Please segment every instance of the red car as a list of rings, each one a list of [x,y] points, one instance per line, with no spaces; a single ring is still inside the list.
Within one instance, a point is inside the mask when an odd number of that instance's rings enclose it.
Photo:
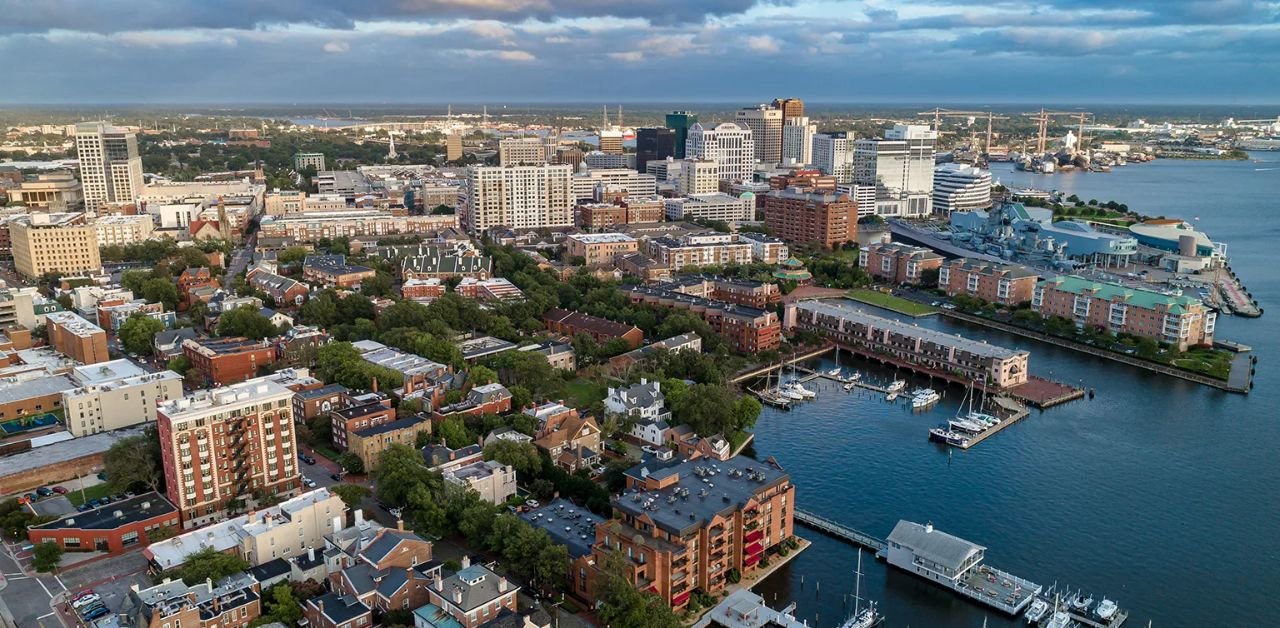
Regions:
[[[65,494],[69,491],[67,489],[61,486],[55,486],[51,488],[53,492],[60,495]]]

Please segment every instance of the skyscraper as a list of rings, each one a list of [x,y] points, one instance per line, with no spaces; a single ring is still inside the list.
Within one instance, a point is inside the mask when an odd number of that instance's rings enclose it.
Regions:
[[[812,163],[825,174],[831,175],[836,178],[837,183],[850,183],[853,179],[853,150],[852,139],[846,131],[815,135],[813,139],[812,154]]]
[[[76,147],[81,170],[81,180],[86,211],[96,212],[100,204],[106,202],[133,202],[143,191],[142,161],[138,153],[136,136],[133,132],[101,122],[76,124]]]
[[[519,138],[505,138],[499,141],[499,166],[525,165],[540,165],[546,163],[546,150],[542,139],[534,137],[523,137]]]
[[[723,123],[711,128],[706,128],[700,123],[695,123],[689,130],[686,145],[686,154],[688,158],[714,161],[717,165],[719,179],[723,181],[744,181],[748,182],[752,180],[755,160],[755,151],[752,130],[745,126],[734,123]]]
[[[774,99],[770,106],[781,110],[783,114],[783,121],[784,125],[791,119],[805,117],[805,109],[803,101],[797,98],[786,98],[782,99]]]
[[[754,141],[754,157],[756,161],[772,164],[778,164],[781,160],[783,112],[779,109],[766,105],[759,105],[755,107],[741,109],[736,112],[735,120],[739,125],[743,125],[752,130]]]
[[[786,119],[782,128],[782,149],[780,163],[785,164],[810,164],[813,160],[813,139],[816,132],[816,125],[810,123],[808,117],[800,116]]]
[[[669,157],[674,157],[676,150],[676,131],[664,127],[638,128],[636,139],[636,169],[641,172],[645,172],[647,162],[651,160],[663,160]]]
[[[463,151],[462,134],[457,131],[452,131],[446,137],[446,161],[456,161],[461,159],[463,155]]]
[[[601,129],[598,135],[600,152],[619,155],[624,154],[624,146],[623,148],[624,134],[620,129],[615,128]]]
[[[474,166],[469,168],[466,202],[462,215],[462,226],[472,234],[477,235],[494,226],[506,226],[518,229],[573,225],[572,209],[575,201],[572,190],[573,167],[569,165],[538,165],[534,166]]]
[[[855,142],[853,183],[876,186],[876,211],[877,215],[918,217],[931,214],[934,180],[936,132],[923,125],[899,125],[885,132],[885,138],[860,139]]]
[[[686,157],[686,141],[688,137],[688,131],[693,125],[698,123],[698,118],[696,113],[685,111],[676,111],[666,115],[666,127],[672,129],[675,133],[675,158],[682,159]]]

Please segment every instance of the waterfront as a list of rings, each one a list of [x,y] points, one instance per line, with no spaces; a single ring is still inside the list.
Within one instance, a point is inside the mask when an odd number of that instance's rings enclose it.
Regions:
[[[1275,409],[1280,403],[1280,337],[1273,313],[1258,319],[1220,318],[1218,336],[1252,345],[1259,358],[1257,385],[1251,396],[1235,395],[1044,344],[944,319],[915,322],[1008,346],[1030,349],[1032,373],[1097,389],[1097,397],[1036,413],[970,450],[952,452],[926,441],[925,429],[955,413],[964,391],[954,386],[930,414],[914,414],[867,394],[846,393],[827,382],[819,399],[788,412],[766,409],[757,426],[753,452],[776,457],[797,482],[799,507],[876,536],[885,536],[897,520],[933,521],[938,528],[986,546],[990,564],[1049,586],[1056,581],[1109,597],[1131,612],[1130,625],[1163,627],[1268,625],[1280,611],[1280,543],[1275,539],[1280,506],[1273,487],[1280,474],[1273,452],[1280,435]],[[1101,201],[1116,200],[1146,214],[1201,218],[1199,225],[1213,238],[1228,242],[1232,265],[1264,307],[1280,301],[1280,276],[1268,267],[1280,224],[1271,214],[1280,189],[1280,155],[1255,152],[1264,163],[1160,160],[1103,174],[1029,175],[996,163],[994,176],[1006,185],[1058,189]],[[798,525],[814,546],[755,590],[772,604],[798,603],[797,615],[816,626],[835,626],[847,612],[844,596],[852,591],[855,548]],[[912,576],[864,561],[863,596],[879,600],[891,626],[982,626],[1022,625]],[[843,364],[883,378],[890,375],[846,356]]]

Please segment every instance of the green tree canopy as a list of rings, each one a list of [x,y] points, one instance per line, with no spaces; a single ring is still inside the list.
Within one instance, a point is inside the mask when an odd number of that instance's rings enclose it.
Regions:
[[[255,309],[249,306],[244,306],[223,313],[219,318],[217,329],[219,335],[226,337],[244,337],[256,340],[275,336],[278,332],[276,326],[265,316]]]
[[[39,572],[48,573],[56,569],[63,554],[63,548],[56,543],[50,541],[46,541],[41,543],[37,544],[33,552],[33,567]]]
[[[134,313],[122,324],[118,332],[118,338],[126,351],[142,355],[152,353],[154,336],[165,329],[165,324],[159,320],[141,313]]]
[[[210,580],[216,583],[226,577],[243,571],[250,567],[249,563],[237,555],[225,553],[211,547],[208,547],[188,556],[184,563],[178,570],[178,574],[187,585],[193,585]]]
[[[535,446],[529,442],[520,442],[505,440],[497,440],[484,448],[483,455],[485,460],[496,460],[515,469],[518,475],[526,477],[535,476],[541,471],[542,463],[541,455]]]
[[[369,489],[361,485],[355,484],[343,483],[331,486],[329,490],[340,497],[348,507],[354,509],[359,508],[363,500],[369,493]]]
[[[104,471],[113,489],[120,492],[128,491],[140,486],[148,490],[159,491],[163,485],[164,479],[159,448],[159,440],[151,429],[145,434],[123,438],[115,442],[104,454]]]

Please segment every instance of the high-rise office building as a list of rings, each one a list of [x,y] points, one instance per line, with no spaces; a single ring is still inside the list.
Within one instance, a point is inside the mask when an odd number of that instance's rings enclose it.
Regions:
[[[948,215],[955,211],[968,211],[976,209],[986,209],[992,207],[992,176],[989,170],[961,164],[951,163],[939,165],[934,171],[933,210],[941,215]]]
[[[462,159],[463,153],[462,134],[457,131],[452,131],[446,137],[446,161],[456,161]]]
[[[572,210],[575,204],[572,182],[573,168],[568,165],[540,165],[536,166],[473,166],[468,169],[468,183],[461,225],[475,236],[498,225],[519,229],[564,226],[573,225]]]
[[[662,160],[668,157],[674,157],[676,153],[676,131],[664,127],[638,128],[636,135],[636,169],[645,173],[647,162],[653,160]]]
[[[784,165],[806,165],[812,163],[813,157],[813,139],[816,133],[816,125],[811,123],[807,117],[799,116],[786,119],[782,128],[782,149],[780,162]]]
[[[681,161],[681,165],[677,190],[683,196],[689,196],[701,194],[711,194],[719,191],[719,171],[716,162],[709,160],[686,159]]]
[[[168,498],[180,509],[183,528],[190,529],[225,518],[233,502],[238,501],[251,508],[265,504],[264,500],[291,496],[301,487],[292,410],[293,391],[270,378],[259,378],[162,403],[157,409],[157,427]]]
[[[738,110],[735,115],[735,122],[752,130],[754,142],[754,157],[756,161],[772,164],[781,162],[783,114],[782,110],[761,104],[755,107]]]
[[[499,166],[536,165],[546,164],[546,150],[541,138],[529,137],[531,138],[506,138],[499,141]]]
[[[849,183],[853,181],[853,138],[846,132],[815,134],[812,144],[812,164],[825,174],[834,176],[838,184]]]
[[[784,124],[793,119],[805,116],[805,109],[803,101],[797,98],[786,98],[782,99],[774,99],[770,106],[781,110],[783,114],[783,122]]]
[[[75,274],[85,272],[98,272],[102,269],[96,226],[87,224],[83,213],[38,213],[27,216],[17,216],[9,222],[9,233],[15,268],[21,274],[27,277],[38,277],[45,273],[54,271],[65,274]]]
[[[77,155],[80,163],[84,202],[87,211],[96,212],[101,203],[116,202],[134,202],[143,192],[143,171],[135,134],[127,129],[111,126],[102,122],[76,124],[76,141]]]
[[[686,142],[688,138],[689,129],[694,125],[698,123],[698,118],[696,113],[685,111],[676,111],[666,115],[665,119],[666,127],[672,129],[675,133],[675,158],[682,159],[686,157]]]
[[[624,149],[623,145],[624,137],[623,132],[619,129],[615,128],[601,129],[598,135],[600,152],[620,155],[624,153]]]
[[[705,127],[700,123],[696,123],[689,129],[685,152],[688,158],[714,161],[717,165],[719,179],[723,181],[743,181],[748,182],[752,181],[755,162],[755,147],[751,128],[734,123],[723,123],[711,128]]]
[[[885,138],[862,139],[855,141],[854,156],[854,184],[876,186],[876,215],[897,216],[918,217],[932,213],[934,158],[937,133],[923,125],[898,125],[885,132]]]
[[[300,171],[308,167],[314,168],[318,172],[326,170],[326,162],[324,153],[314,152],[300,152],[294,154],[294,169]]]

